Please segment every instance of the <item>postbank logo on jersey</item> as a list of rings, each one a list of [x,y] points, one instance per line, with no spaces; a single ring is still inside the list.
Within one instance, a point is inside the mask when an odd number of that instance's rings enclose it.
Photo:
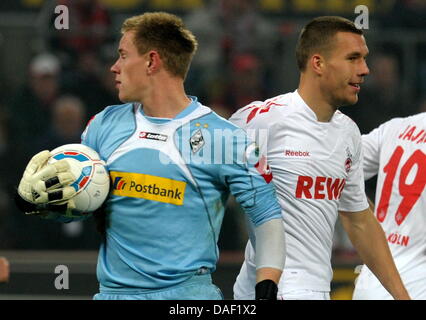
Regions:
[[[155,176],[144,174],[109,171],[113,186],[112,195],[139,198],[177,205],[183,205],[186,185],[186,182]]]

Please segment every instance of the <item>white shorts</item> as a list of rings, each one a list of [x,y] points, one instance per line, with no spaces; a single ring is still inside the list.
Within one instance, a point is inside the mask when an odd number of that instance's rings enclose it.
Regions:
[[[374,275],[367,267],[363,266],[360,274],[355,281],[355,288],[353,294],[353,300],[393,300],[393,298]],[[426,300],[426,267],[423,266],[417,270],[411,270],[410,274],[406,273],[401,273],[401,277],[406,288],[411,298],[417,300]]]
[[[233,288],[235,300],[255,300],[256,269],[254,265],[246,260],[245,260],[242,266]],[[288,288],[279,288],[279,291],[277,297],[278,300],[330,300],[330,292],[308,290],[310,289],[300,289],[292,288],[286,287]]]

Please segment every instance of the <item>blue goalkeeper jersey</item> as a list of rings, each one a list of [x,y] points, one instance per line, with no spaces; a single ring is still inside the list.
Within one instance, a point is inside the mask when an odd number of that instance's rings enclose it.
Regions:
[[[260,173],[257,151],[242,130],[199,103],[195,97],[191,97],[192,103],[173,119],[152,118],[145,115],[140,104],[128,104],[109,106],[92,119],[82,136],[82,143],[96,150],[107,164],[112,182],[112,188],[106,202],[107,225],[105,242],[101,245],[98,261],[97,274],[101,289],[124,290],[155,290],[179,284],[192,276],[202,267],[214,272],[219,255],[217,244],[227,198],[232,193],[256,226],[269,220],[281,217],[281,210],[275,196],[273,185],[267,183]]]

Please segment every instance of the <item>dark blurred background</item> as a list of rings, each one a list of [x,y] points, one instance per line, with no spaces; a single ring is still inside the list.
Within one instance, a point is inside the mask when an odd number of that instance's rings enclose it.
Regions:
[[[148,11],[162,10],[180,15],[198,38],[199,48],[186,81],[187,93],[198,96],[202,103],[211,107],[226,118],[239,108],[254,100],[260,100],[297,89],[298,79],[294,49],[299,31],[311,18],[321,15],[340,15],[354,21],[358,15],[354,12],[357,5],[366,5],[369,10],[369,28],[365,33],[370,52],[368,63],[371,71],[361,91],[358,104],[340,109],[358,123],[362,133],[367,133],[390,118],[418,113],[426,110],[426,0],[166,0],[1,0],[0,5],[0,249],[0,255],[12,257],[12,278],[9,284],[0,288],[0,298],[19,297],[27,277],[33,279],[31,263],[49,261],[50,257],[86,257],[89,265],[88,277],[96,290],[96,281],[93,268],[100,239],[95,229],[93,219],[63,225],[25,216],[14,208],[11,196],[29,159],[37,152],[64,144],[80,142],[80,135],[89,119],[106,106],[118,103],[113,76],[109,70],[115,59],[121,24],[125,18]],[[242,260],[242,253],[247,237],[241,208],[231,198],[220,237],[221,260],[215,276],[227,299],[231,298],[232,284]],[[335,276],[333,287],[333,299],[347,299],[352,289],[353,267],[360,262],[338,221],[336,228],[333,261]],[[55,8],[59,5],[66,5],[69,11],[69,30],[55,30]],[[374,200],[375,179],[366,183],[367,194]],[[94,292],[83,285],[83,290],[75,295],[89,297]],[[34,295],[43,293],[35,284]]]

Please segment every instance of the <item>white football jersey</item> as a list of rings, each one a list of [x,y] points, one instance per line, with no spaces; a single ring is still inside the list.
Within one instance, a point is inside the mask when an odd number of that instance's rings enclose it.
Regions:
[[[266,161],[269,166],[265,171],[265,178],[272,178],[280,201],[286,233],[287,253],[284,275],[281,279],[280,288],[308,289],[322,291],[329,291],[332,278],[331,257],[333,233],[339,211],[358,212],[366,209],[368,204],[364,189],[364,178],[362,170],[362,145],[360,132],[356,124],[340,111],[336,111],[329,122],[319,122],[313,112],[296,91],[269,99],[263,102],[255,102],[237,111],[229,120],[245,130],[259,144],[260,152],[266,156]],[[248,252],[246,259],[253,255]],[[268,176],[268,168],[273,175]]]
[[[364,159],[364,173],[366,179],[378,174],[375,204],[375,214],[385,232],[394,260],[404,282],[412,298],[419,298],[426,299],[426,151],[426,112],[405,118],[395,118],[381,125],[367,135],[363,135]],[[379,286],[378,281],[365,265],[362,272],[363,281],[358,281],[357,285],[367,289],[373,285],[366,282],[368,277]],[[422,296],[410,289],[412,284],[417,287],[420,280],[422,284]]]

